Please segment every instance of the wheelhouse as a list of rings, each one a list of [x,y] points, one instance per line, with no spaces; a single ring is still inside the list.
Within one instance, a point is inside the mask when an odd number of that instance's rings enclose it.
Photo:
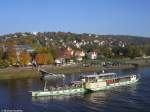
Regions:
[[[117,74],[115,73],[101,73],[103,74],[99,74],[85,75],[81,76],[81,79],[85,82],[96,82],[101,80],[110,79],[117,77]]]

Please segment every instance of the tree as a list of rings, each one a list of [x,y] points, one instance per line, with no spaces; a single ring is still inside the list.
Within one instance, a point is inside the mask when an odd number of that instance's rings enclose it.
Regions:
[[[0,60],[2,60],[3,54],[3,50],[1,48],[0,50]]]
[[[145,55],[150,56],[150,45],[144,45],[142,48],[142,49],[145,54]]]
[[[19,56],[19,60],[20,64],[24,66],[25,65],[26,65],[31,62],[31,57],[29,53],[24,51],[22,52],[21,52]]]
[[[141,49],[135,46],[128,46],[128,57],[132,58],[133,60],[133,58],[142,56],[141,51]]]
[[[0,68],[3,68],[4,66],[4,62],[2,58],[3,56],[3,51],[4,50],[0,49]]]
[[[40,54],[42,53],[38,54],[35,56],[36,62],[40,65],[46,64],[50,64],[54,62],[53,58],[51,54],[52,53],[47,53],[49,54],[45,53]]]
[[[126,47],[114,46],[116,47],[113,47],[112,51],[114,54],[114,56],[120,57],[123,56],[121,57],[126,57],[128,54],[128,48]]]
[[[16,50],[14,49],[9,49],[7,52],[8,56],[8,60],[11,66],[12,65],[16,65],[17,61],[17,59]]]
[[[42,53],[36,55],[36,62],[40,65],[46,64],[47,59],[46,54],[40,54]]]
[[[110,47],[104,46],[99,48],[99,53],[107,58],[111,58],[112,56],[112,51]]]
[[[47,55],[48,57],[47,64],[52,64],[54,61],[53,57],[51,53],[48,53]]]
[[[60,55],[61,51],[59,48],[55,47],[56,48],[52,48],[51,47],[50,52],[53,58],[56,58]]]

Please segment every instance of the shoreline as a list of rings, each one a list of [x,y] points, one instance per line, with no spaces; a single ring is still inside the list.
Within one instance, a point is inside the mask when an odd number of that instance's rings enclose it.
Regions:
[[[113,66],[106,67],[100,66],[91,66],[87,67],[79,66],[60,66],[60,67],[49,65],[44,65],[39,68],[42,69],[43,69],[49,72],[55,73],[58,74],[56,73],[61,73],[66,75],[74,73],[93,72],[102,72],[103,70],[107,71],[112,70],[116,70],[129,69],[137,67],[141,67],[150,66],[150,63],[144,62],[145,63],[141,62],[143,63],[138,62],[138,63],[129,64],[125,65]],[[30,66],[26,67],[10,67],[2,69],[0,69],[0,80],[7,79],[12,79],[29,78],[36,78],[40,76],[39,74],[41,74],[36,70],[38,69],[34,69]]]
[[[74,73],[92,72],[101,72],[103,70],[114,70],[134,68],[135,67],[131,67],[124,66],[120,67],[110,67],[112,68],[108,67],[110,68],[98,67],[47,67],[45,68],[46,67],[42,68],[44,67],[40,68],[43,69],[53,73],[61,73],[66,75]],[[5,70],[7,69],[0,71],[0,80],[5,79],[13,79],[28,78],[34,78],[39,77],[39,73],[40,74],[37,70],[30,68],[23,68],[19,67],[21,68],[12,68],[8,70],[9,69]]]

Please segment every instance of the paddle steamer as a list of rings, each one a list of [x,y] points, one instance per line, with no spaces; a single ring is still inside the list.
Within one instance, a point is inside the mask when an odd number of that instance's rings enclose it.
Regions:
[[[99,74],[93,73],[95,74],[81,76],[80,81],[73,81],[71,84],[63,86],[64,87],[59,87],[55,88],[49,87],[46,86],[47,79],[54,77],[51,74],[50,76],[46,75],[41,77],[45,77],[45,83],[44,90],[40,91],[31,91],[33,97],[34,96],[48,96],[63,95],[67,95],[80,93],[84,93],[93,91],[97,91],[104,90],[114,87],[123,86],[137,82],[139,79],[138,75],[132,74],[124,76],[117,76],[117,74],[115,73],[103,73]],[[58,76],[61,77],[60,73]],[[58,74],[54,75],[56,77],[57,75]],[[63,74],[62,76],[64,76]]]

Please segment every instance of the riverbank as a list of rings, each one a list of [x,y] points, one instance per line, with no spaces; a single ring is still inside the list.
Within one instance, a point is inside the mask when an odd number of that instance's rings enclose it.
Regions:
[[[77,65],[71,66],[60,66],[60,67],[49,65],[40,66],[40,69],[43,69],[49,72],[56,73],[69,74],[75,73],[92,72],[102,72],[104,70],[106,71],[120,69],[128,69],[136,67],[149,66],[150,66],[150,61],[148,60],[129,60],[125,62],[127,63],[127,64],[116,66],[91,66],[85,67]],[[9,79],[26,78],[32,78],[39,77],[39,72],[35,69],[34,69],[30,66],[26,67],[9,67],[4,69],[0,69],[0,79]]]
[[[12,70],[5,71],[7,70],[4,70],[0,71],[0,80],[3,79],[10,79],[25,78],[32,78],[40,76],[39,75],[38,71],[32,70],[33,69],[29,69],[15,68],[17,69],[10,71]]]
[[[90,72],[101,72],[103,70],[107,70],[120,69],[124,69],[133,68],[133,66],[128,66],[112,67],[108,67],[106,68],[101,66],[95,67],[86,67],[72,66],[60,67],[48,66],[44,66],[40,68],[53,73],[62,73],[67,75],[70,74],[75,73]],[[21,67],[15,68],[17,67],[13,67],[11,68],[1,69],[0,72],[0,79],[10,79],[25,78],[32,78],[39,77],[39,73],[36,69],[32,69],[32,67]]]

